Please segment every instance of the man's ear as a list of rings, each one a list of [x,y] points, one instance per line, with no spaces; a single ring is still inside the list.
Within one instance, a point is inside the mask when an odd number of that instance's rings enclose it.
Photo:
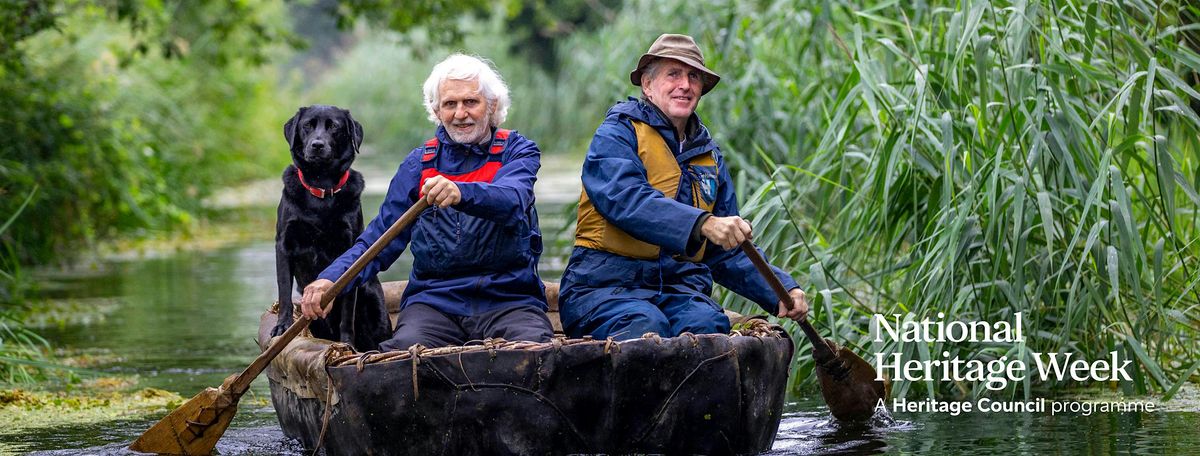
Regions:
[[[301,107],[294,116],[285,123],[284,128],[284,136],[289,145],[289,149],[294,148],[299,141],[298,134],[298,124],[301,118],[308,107]]]
[[[355,154],[359,153],[361,144],[363,140],[363,130],[361,124],[353,118],[349,110],[343,110],[348,121],[346,126],[350,134],[352,147]]]

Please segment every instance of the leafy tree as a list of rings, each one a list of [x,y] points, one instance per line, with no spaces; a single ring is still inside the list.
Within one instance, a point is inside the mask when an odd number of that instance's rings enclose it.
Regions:
[[[186,227],[201,208],[200,202],[215,186],[258,174],[275,159],[262,152],[274,137],[274,77],[261,69],[275,43],[294,43],[278,2],[102,1],[6,1],[0,7],[0,66],[5,82],[0,88],[0,127],[7,135],[0,147],[0,215],[14,214],[31,187],[41,187],[23,214],[0,239],[22,263],[36,263],[69,257],[83,243],[110,237]]]
[[[549,1],[545,0],[527,1],[507,0],[500,3],[480,0],[342,0],[336,11],[341,24],[348,25],[358,18],[363,18],[373,25],[382,26],[401,32],[422,28],[435,43],[460,43],[464,34],[459,21],[464,16],[485,17],[494,13],[501,17],[510,36],[512,52],[525,57],[549,73],[557,73],[559,61],[555,42],[577,32],[593,30],[614,18],[621,8],[622,0],[571,0]]]

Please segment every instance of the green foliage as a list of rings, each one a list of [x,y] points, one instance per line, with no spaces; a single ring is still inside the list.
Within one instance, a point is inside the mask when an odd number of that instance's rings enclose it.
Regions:
[[[220,67],[239,61],[257,65],[268,63],[271,58],[269,43],[284,42],[294,46],[301,46],[303,41],[289,32],[276,3],[261,0],[230,2],[194,2],[183,0],[108,0],[82,2],[77,0],[66,0],[61,2],[71,8],[83,5],[93,5],[103,10],[108,18],[127,25],[130,33],[125,61],[138,57],[156,54],[167,59],[184,57]]]
[[[14,253],[11,249],[0,251],[0,383],[27,383],[36,379],[40,374],[37,368],[38,363],[44,362],[44,350],[47,346],[46,341],[23,325],[23,318],[28,309],[23,305],[24,297],[30,282],[24,275]],[[0,234],[6,232],[26,208],[38,190],[35,186],[29,193],[15,211],[0,227]]]
[[[623,81],[634,60],[660,32],[687,32],[698,38],[711,67],[723,75],[721,85],[704,99],[699,110],[733,164],[744,213],[754,222],[757,243],[771,253],[773,261],[798,275],[814,300],[814,320],[823,331],[867,354],[899,352],[907,359],[932,359],[944,350],[963,359],[1018,358],[1032,364],[1032,352],[1072,352],[1084,358],[1101,359],[1114,349],[1138,366],[1134,381],[1118,385],[1127,393],[1168,391],[1195,373],[1187,361],[1200,356],[1198,229],[1196,215],[1200,207],[1200,119],[1191,106],[1200,98],[1194,84],[1200,60],[1191,37],[1196,8],[1188,3],[996,2],[875,3],[711,0],[640,3],[628,6],[614,22],[594,35],[564,41],[564,48],[589,50],[569,64],[563,84],[614,94],[632,89]],[[1014,312],[1024,312],[1028,342],[1012,344],[876,342],[867,332],[870,314],[913,313],[920,320],[941,311],[959,320],[1011,321]],[[933,382],[896,384],[898,395],[986,395],[982,385]],[[811,359],[799,357],[795,379],[811,387]],[[1002,392],[1007,395],[1030,394],[1031,389],[1070,385],[1026,383]],[[753,305],[724,291],[723,305],[752,312]],[[601,95],[588,95],[579,108],[599,114]]]
[[[511,37],[510,51],[512,55],[524,57],[528,61],[535,63],[544,71],[554,75],[562,67],[563,59],[558,53],[557,42],[577,32],[587,32],[606,22],[613,20],[622,6],[622,0],[537,0],[535,1],[509,2],[507,9],[508,16],[503,33]],[[577,50],[567,49],[568,56],[573,55]]]
[[[364,166],[362,161],[381,160],[385,162],[380,168],[394,170],[407,152],[430,136],[433,130],[422,104],[422,85],[434,63],[404,46],[397,46],[398,35],[386,32],[361,33],[355,46],[347,51],[315,84],[292,109],[309,104],[331,104],[350,110],[353,116],[363,125],[365,146],[358,167]]]
[[[16,44],[30,36],[53,26],[55,18],[48,3],[33,1],[20,2],[14,1],[7,1],[0,4],[0,18],[5,18],[0,23],[0,63],[7,72],[20,63],[20,55],[16,48]]]
[[[528,1],[508,0],[500,2],[491,2],[479,0],[419,0],[340,0],[336,13],[340,24],[347,25],[356,18],[363,18],[371,25],[403,33],[420,29],[438,45],[457,45],[471,34],[471,27],[462,25],[464,20],[500,17],[503,21],[503,28],[490,36],[501,37],[509,43],[511,54],[537,64],[542,70],[554,74],[559,67],[560,61],[555,43],[574,33],[588,31],[614,18],[622,6],[622,0],[588,0]],[[410,48],[419,49],[417,44]]]
[[[412,31],[406,34],[385,31],[365,30],[356,33],[357,41],[297,104],[333,104],[348,109],[364,125],[364,142],[368,145],[359,165],[373,161],[385,161],[384,168],[393,169],[407,152],[431,136],[434,130],[422,103],[422,86],[434,64],[452,53],[464,50],[492,61],[509,87],[512,103],[505,127],[518,130],[535,140],[545,154],[577,153],[585,147],[597,122],[594,109],[579,109],[578,105],[598,91],[589,84],[562,83],[519,56],[508,55],[513,42],[506,36],[504,21],[497,17],[481,22],[475,19],[464,19],[466,33],[462,38],[462,48],[446,45],[430,45],[419,51],[406,44],[422,31]],[[564,66],[563,71],[574,71]],[[610,90],[605,97],[612,98]]]
[[[71,256],[81,244],[122,235],[138,235],[187,227],[202,208],[200,201],[217,186],[276,171],[287,157],[265,153],[274,142],[277,123],[286,117],[275,108],[275,75],[257,66],[276,48],[267,45],[287,35],[276,24],[287,24],[278,5],[258,2],[220,3],[171,1],[119,1],[92,3],[63,1],[5,3],[0,22],[19,26],[5,31],[4,84],[0,89],[0,126],[9,135],[0,146],[0,195],[18,195],[38,184],[41,188],[21,221],[0,238],[25,263],[38,263]],[[0,198],[0,214],[12,213],[19,198]]]
[[[611,100],[613,91],[600,92],[592,82],[595,76],[576,73],[561,78],[558,72],[572,72],[580,67],[563,63],[598,57],[558,43],[575,35],[583,36],[618,15],[624,3],[618,0],[579,0],[548,2],[449,2],[442,0],[411,2],[340,0],[333,6],[331,0],[318,3],[332,9],[344,27],[359,18],[374,29],[390,29],[393,33],[367,29],[357,31],[358,43],[305,95],[301,105],[315,103],[335,104],[350,109],[365,128],[365,142],[388,154],[402,154],[432,133],[421,103],[421,85],[434,64],[451,53],[465,51],[492,60],[511,89],[513,103],[506,127],[515,128],[536,139],[545,153],[575,152],[586,145],[590,131],[598,122],[592,111],[578,108],[598,96]]]
[[[277,58],[280,43],[297,44],[286,28],[288,21],[279,2],[194,2],[178,0],[107,0],[98,2],[60,1],[10,1],[0,4],[0,106],[0,127],[6,134],[0,145],[0,213],[7,221],[0,230],[0,382],[28,382],[63,369],[45,359],[46,342],[24,326],[32,282],[21,266],[71,259],[93,241],[187,229],[204,208],[201,201],[219,186],[275,174],[288,160],[286,153],[271,153],[284,112],[276,104],[276,75],[262,64]]]
[[[435,41],[441,43],[455,43],[462,39],[463,33],[457,23],[463,15],[485,15],[490,12],[491,2],[483,0],[419,0],[415,1],[399,0],[340,0],[335,12],[340,26],[347,27],[360,17],[371,25],[404,33],[419,28],[426,30]]]

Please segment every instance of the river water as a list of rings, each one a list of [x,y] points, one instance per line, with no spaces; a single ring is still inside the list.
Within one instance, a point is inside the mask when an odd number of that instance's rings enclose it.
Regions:
[[[275,298],[274,255],[271,229],[273,210],[240,208],[249,215],[221,229],[267,231],[218,248],[111,258],[79,270],[39,274],[46,298],[87,306],[94,303],[105,310],[87,322],[41,330],[52,344],[69,352],[113,360],[93,368],[108,375],[136,375],[140,386],[171,390],[186,398],[244,368],[258,353],[255,337],[259,316]],[[799,397],[789,404],[771,455],[842,453],[902,453],[925,454],[962,453],[1088,454],[1103,453],[1164,454],[1195,454],[1200,451],[1200,415],[1194,398],[1165,411],[1091,414],[1007,413],[896,413],[893,421],[866,427],[844,427],[831,422],[820,398]],[[141,419],[27,430],[3,445],[4,450],[45,454],[127,454],[125,447],[160,417],[150,416]],[[219,454],[306,454],[300,446],[282,435],[268,398],[265,375],[253,384],[228,432],[218,445]],[[551,231],[564,224],[560,203],[578,194],[568,178],[556,194],[539,194],[543,230]],[[407,277],[407,255],[380,278],[395,281]],[[553,278],[562,271],[561,261],[546,261],[544,277]],[[364,206],[371,217],[379,200],[377,187]]]

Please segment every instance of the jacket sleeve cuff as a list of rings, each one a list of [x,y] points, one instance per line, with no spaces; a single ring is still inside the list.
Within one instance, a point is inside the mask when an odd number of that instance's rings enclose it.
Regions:
[[[758,302],[763,308],[774,315],[778,314],[779,309],[778,302],[778,298],[768,285],[764,290],[769,293],[764,300]],[[776,267],[772,266],[773,272],[783,285],[783,288],[789,292],[794,289],[799,288],[798,283],[787,273]]]
[[[671,254],[687,253],[692,246],[691,235],[696,222],[706,211],[679,203],[679,215],[665,217],[661,223],[656,223],[653,228],[667,240],[661,247]],[[691,223],[686,222],[691,219]],[[655,244],[652,240],[650,243]]]
[[[705,239],[702,233],[702,227],[706,220],[714,214],[706,211],[701,214],[696,220],[692,228],[690,237],[684,254],[689,257],[696,255],[704,244]]]
[[[336,281],[340,277],[340,273],[335,273],[334,270],[339,269],[336,265],[332,265],[326,269],[320,274],[319,273],[318,279],[324,279],[332,281]]]
[[[349,268],[335,260],[331,265],[324,270],[318,275],[317,279],[325,279],[335,283],[339,279],[342,274],[346,272]],[[339,293],[339,297],[355,287],[353,286],[347,286]],[[302,285],[307,287],[307,284]]]
[[[480,195],[480,186],[475,183],[465,182],[456,184],[460,192],[460,202],[456,205],[460,210],[472,208],[479,203]]]

